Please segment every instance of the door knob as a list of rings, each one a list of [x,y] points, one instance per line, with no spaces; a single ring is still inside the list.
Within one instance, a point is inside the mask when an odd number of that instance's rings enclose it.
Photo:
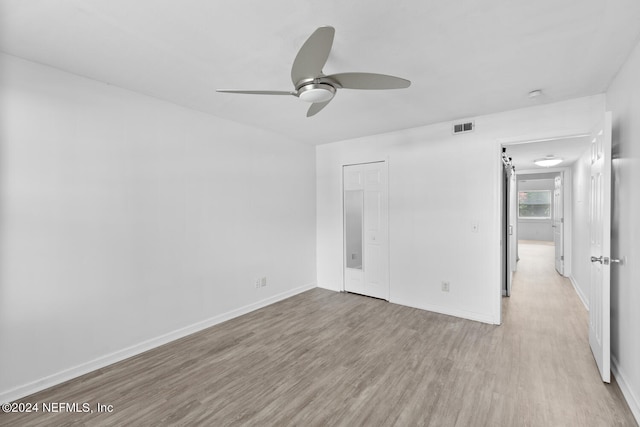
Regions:
[[[597,257],[591,256],[591,262],[598,262],[602,264],[607,265],[613,264],[615,263],[621,265],[625,265],[626,256],[621,259],[615,259],[607,257],[602,257],[604,256]]]

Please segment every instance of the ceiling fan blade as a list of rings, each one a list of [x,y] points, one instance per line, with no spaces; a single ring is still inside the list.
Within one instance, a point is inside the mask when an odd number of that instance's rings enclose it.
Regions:
[[[333,98],[329,100],[324,102],[318,103],[313,103],[310,107],[307,112],[307,117],[310,117],[316,114],[322,110],[322,109],[328,105]]]
[[[292,95],[296,96],[296,92],[286,91],[277,91],[257,90],[216,90],[216,92],[231,93],[246,94],[269,95]]]
[[[328,58],[333,42],[335,30],[332,26],[324,26],[316,29],[301,47],[292,65],[291,76],[293,84],[296,85],[301,79],[318,77],[322,74],[322,70]]]
[[[411,81],[401,78],[387,75],[371,73],[351,72],[346,73],[340,73],[326,76],[336,81],[342,88],[353,89],[381,90],[388,89],[395,89],[406,88],[411,85]]]

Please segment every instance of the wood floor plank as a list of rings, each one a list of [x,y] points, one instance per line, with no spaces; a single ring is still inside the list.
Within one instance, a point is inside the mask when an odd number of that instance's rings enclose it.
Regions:
[[[372,298],[314,289],[20,400],[24,402],[84,402],[113,404],[113,413],[0,414],[0,426],[100,425],[344,426],[637,426],[614,379],[610,385],[602,383],[588,346],[587,314],[569,282],[553,270],[553,246],[531,242],[522,246],[511,298],[503,298],[504,325],[494,326],[392,304]]]

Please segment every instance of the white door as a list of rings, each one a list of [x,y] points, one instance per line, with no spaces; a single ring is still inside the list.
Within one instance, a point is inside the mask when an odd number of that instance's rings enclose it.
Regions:
[[[564,225],[563,202],[563,181],[562,176],[555,177],[555,182],[553,204],[553,237],[555,249],[555,267],[559,274],[564,275],[564,248],[563,235],[564,231],[563,229]]]
[[[343,171],[344,199],[344,287],[346,291],[389,300],[388,235],[388,207],[387,162],[372,163],[344,166]]]
[[[590,235],[591,273],[589,305],[589,342],[600,373],[604,382],[610,382],[610,239],[611,213],[611,144],[612,122],[611,113],[607,112],[602,123],[594,131],[592,137],[589,219]]]
[[[507,248],[507,276],[506,280],[507,284],[506,289],[506,296],[510,296],[514,272],[516,271],[517,263],[517,187],[516,174],[513,169],[508,169],[507,190]]]
[[[510,248],[509,252],[510,270],[512,274],[516,272],[517,268],[517,245],[518,247],[517,228],[518,223],[517,216],[518,205],[517,180],[515,171],[514,169],[510,177],[510,187],[509,191],[510,205],[509,211],[510,231]]]

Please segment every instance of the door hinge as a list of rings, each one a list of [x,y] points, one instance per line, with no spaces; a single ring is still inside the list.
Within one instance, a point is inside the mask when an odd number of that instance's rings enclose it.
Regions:
[[[564,256],[562,256],[564,255],[560,256],[560,260],[563,261],[564,261]]]

